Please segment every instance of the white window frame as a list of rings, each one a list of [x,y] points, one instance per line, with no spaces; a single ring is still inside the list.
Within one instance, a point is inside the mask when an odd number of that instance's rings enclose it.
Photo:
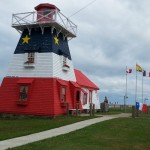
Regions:
[[[24,67],[27,68],[34,68],[35,67],[36,59],[36,52],[27,52],[29,53],[25,53],[24,58]]]
[[[66,65],[67,65],[67,57],[63,56],[63,66]]]
[[[27,59],[29,63],[34,63],[35,61],[35,52],[29,52],[28,54],[28,58]]]

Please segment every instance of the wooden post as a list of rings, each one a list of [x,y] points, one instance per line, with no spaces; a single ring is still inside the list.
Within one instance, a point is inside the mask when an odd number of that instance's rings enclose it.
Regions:
[[[78,109],[79,105],[80,104],[76,103],[76,116],[78,116]]]
[[[149,114],[149,106],[147,106],[147,112],[145,113]]]
[[[132,106],[132,118],[135,118],[135,106]]]
[[[69,103],[66,103],[66,110],[68,116],[69,114]]]
[[[95,104],[93,104],[93,106],[92,113],[94,117],[95,114]]]
[[[139,117],[139,110],[135,109],[136,115],[136,117]]]
[[[90,103],[90,116],[92,116],[92,103]]]

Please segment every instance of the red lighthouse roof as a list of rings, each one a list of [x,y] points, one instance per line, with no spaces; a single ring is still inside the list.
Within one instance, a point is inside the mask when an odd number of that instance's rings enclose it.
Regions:
[[[99,90],[99,87],[96,85],[88,78],[80,71],[76,69],[74,69],[77,82],[80,86],[86,87],[94,89]]]
[[[35,7],[35,10],[39,11],[40,10],[44,8],[55,9],[56,9],[60,11],[56,6],[48,3],[42,3],[44,4],[40,4]]]

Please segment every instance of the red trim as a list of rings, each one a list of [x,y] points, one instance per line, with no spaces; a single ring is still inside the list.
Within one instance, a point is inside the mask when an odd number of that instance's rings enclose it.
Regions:
[[[20,101],[20,100],[16,102],[18,104],[16,105],[27,106],[29,102],[28,100],[24,101]]]
[[[66,64],[64,64],[63,67],[71,68],[70,67],[70,66]]]
[[[77,82],[70,81],[71,84],[76,88],[82,88],[78,85],[80,84],[75,83]]]
[[[21,78],[16,82],[19,84],[31,84],[34,80],[35,79],[27,78]]]
[[[88,89],[91,93],[94,89],[88,88]]]
[[[58,79],[57,78],[58,83],[63,86],[67,86],[67,85],[66,81]]]

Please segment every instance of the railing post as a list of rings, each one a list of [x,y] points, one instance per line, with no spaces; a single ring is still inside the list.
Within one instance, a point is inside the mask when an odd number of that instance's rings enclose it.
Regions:
[[[35,13],[33,11],[33,16],[32,20],[33,18],[32,22],[34,22],[34,17]]]
[[[56,8],[55,13],[55,21],[57,21],[57,17],[58,11]]]
[[[13,26],[13,22],[14,14],[12,14],[12,24]]]

